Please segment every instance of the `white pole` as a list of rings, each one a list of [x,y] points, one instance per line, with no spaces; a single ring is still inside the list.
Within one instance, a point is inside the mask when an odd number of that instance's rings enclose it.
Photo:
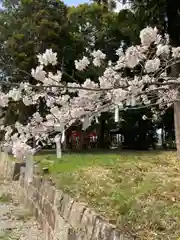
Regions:
[[[56,152],[57,158],[62,158],[62,150],[61,146],[60,137],[58,134],[55,138],[56,146]]]
[[[33,164],[34,166],[33,162],[34,163],[33,159],[33,155],[30,155],[30,154],[26,156],[25,159],[26,166],[25,169],[25,181],[29,183],[32,182],[33,178]]]
[[[115,119],[114,118],[115,122],[119,122],[119,107],[117,106],[115,106],[115,115],[114,117]]]

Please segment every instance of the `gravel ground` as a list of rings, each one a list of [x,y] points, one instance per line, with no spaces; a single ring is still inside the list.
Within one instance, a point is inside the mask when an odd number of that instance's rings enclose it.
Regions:
[[[20,193],[18,183],[16,182],[12,182],[12,183],[2,180],[0,180],[0,240],[12,240],[43,240],[45,239],[43,233],[39,227],[37,223],[31,214],[29,210],[25,209],[25,207],[19,202],[20,196],[18,196],[18,193]]]

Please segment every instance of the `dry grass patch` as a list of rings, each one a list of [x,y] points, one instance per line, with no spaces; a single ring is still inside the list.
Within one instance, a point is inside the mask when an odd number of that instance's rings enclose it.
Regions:
[[[110,169],[106,169],[101,166],[97,166],[99,167],[89,167],[81,169],[81,171],[84,175],[93,179],[97,181],[113,181],[113,180],[111,177],[110,179],[111,171]]]
[[[111,222],[116,224],[121,230],[130,232],[136,239],[145,240],[177,240],[180,236],[180,161],[176,161],[176,152],[123,152],[118,154],[76,155],[70,155],[66,156],[60,161],[54,163],[50,170],[56,181],[58,186],[66,192],[78,199],[86,202],[97,211],[106,217]]]

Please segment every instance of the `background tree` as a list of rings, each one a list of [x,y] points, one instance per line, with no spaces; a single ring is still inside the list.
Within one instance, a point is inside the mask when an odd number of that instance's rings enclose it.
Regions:
[[[91,0],[94,2],[98,4],[103,6],[104,10],[110,10],[111,11],[115,9],[116,7],[116,1],[114,0]]]
[[[141,27],[142,28],[147,25],[156,26],[163,33],[167,32],[169,34],[170,38],[170,43],[174,46],[175,46],[179,45],[180,41],[180,17],[179,13],[180,9],[180,1],[176,0],[174,0],[172,5],[172,1],[168,0],[154,0],[150,1],[146,0],[131,0],[131,6]],[[174,105],[174,112],[176,143],[178,154],[179,156],[180,154],[180,103],[178,102],[177,101]],[[179,75],[180,69],[178,65],[172,67],[169,73],[171,76],[175,76]],[[124,3],[128,2],[126,0],[122,2]],[[146,9],[146,11],[143,10]]]
[[[67,8],[61,1],[46,1],[42,0],[38,1],[27,0],[29,1],[20,0],[15,7],[11,1],[6,1],[5,8],[1,14],[0,32],[1,34],[0,42],[1,50],[1,57],[5,58],[6,62],[1,61],[1,67],[6,70],[7,66],[11,65],[11,77],[13,81],[21,81],[23,77],[28,77],[27,74],[23,74],[19,69],[22,69],[27,72],[30,72],[32,68],[37,64],[36,55],[39,53],[51,48],[59,54],[60,58],[63,58],[63,50],[65,46],[70,44],[70,38],[68,33]]]
[[[151,147],[155,148],[155,147],[157,140],[156,126],[152,120],[152,113],[150,109],[143,108],[141,109],[131,109],[130,107],[128,111],[123,111],[122,114],[122,119],[125,121],[122,121],[121,126],[121,133],[122,133],[124,137],[123,148],[129,149],[146,150],[150,148]],[[147,117],[148,118],[144,120],[142,117],[143,115]]]
[[[68,53],[64,58],[64,47],[69,45],[70,46],[72,42],[68,29],[67,8],[63,2],[59,1],[41,0],[36,1],[28,0],[29,1],[22,0],[20,1],[3,1],[4,8],[0,15],[0,67],[2,70],[4,76],[6,76],[6,80],[19,83],[23,80],[26,80],[33,84],[35,82],[30,75],[31,69],[35,67],[37,63],[36,55],[45,51],[45,49],[51,49],[58,53],[60,64],[63,60],[65,67],[68,63],[68,57],[72,55]],[[23,122],[35,111],[31,108],[29,109],[25,108],[23,104],[14,107],[9,105],[6,116],[6,120],[16,121],[17,119]],[[12,117],[12,110],[14,113],[14,120]]]

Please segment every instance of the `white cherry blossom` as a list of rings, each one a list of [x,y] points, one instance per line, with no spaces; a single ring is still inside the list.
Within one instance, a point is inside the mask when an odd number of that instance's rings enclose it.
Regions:
[[[156,41],[157,37],[157,30],[155,27],[154,29],[151,27],[146,27],[145,29],[141,30],[140,35],[141,42],[143,46],[148,46],[152,43]]]
[[[53,49],[47,49],[44,54],[40,54],[37,56],[38,58],[39,63],[42,65],[47,66],[48,64],[52,64],[54,67],[57,63],[57,53],[55,53],[51,50]]]
[[[18,89],[13,88],[13,89],[9,91],[8,96],[11,98],[15,101],[19,101],[21,98],[21,91],[22,90]]]
[[[90,62],[88,58],[84,56],[81,60],[77,61],[79,60],[75,60],[75,66],[77,70],[82,71],[84,70],[89,66]]]
[[[39,66],[37,66],[36,69],[32,69],[31,73],[32,77],[39,81],[43,82],[46,76],[46,72],[43,70],[43,66],[41,65]]]
[[[154,58],[156,59],[149,60],[146,62],[145,67],[145,68],[148,74],[149,73],[154,72],[158,70],[160,66],[160,62],[159,58]]]
[[[180,58],[180,47],[175,47],[177,48],[172,48],[172,57],[176,59],[179,58]]]
[[[156,55],[159,56],[165,56],[169,55],[170,51],[169,45],[167,45],[160,44],[156,46],[158,47],[157,48]]]

